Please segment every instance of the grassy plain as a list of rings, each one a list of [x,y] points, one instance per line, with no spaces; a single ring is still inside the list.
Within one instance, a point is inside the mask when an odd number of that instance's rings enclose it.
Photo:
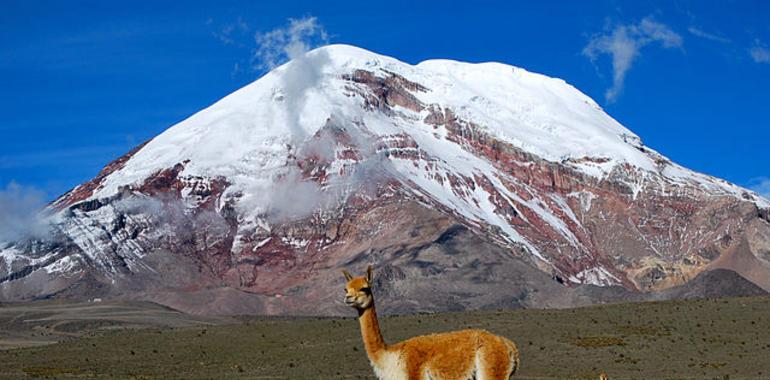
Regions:
[[[355,318],[207,318],[192,317],[150,304],[122,304],[104,303],[93,309],[83,305],[59,305],[60,311],[39,312],[40,305],[0,307],[0,341],[7,349],[0,352],[0,379],[46,378],[201,379],[373,379],[373,373],[364,352]],[[522,368],[515,379],[596,379],[602,369],[613,379],[770,379],[770,297],[753,297],[607,305],[575,309],[549,310],[487,311],[383,317],[380,322],[387,342],[393,342],[420,334],[467,328],[481,328],[509,337],[517,343],[521,351]]]

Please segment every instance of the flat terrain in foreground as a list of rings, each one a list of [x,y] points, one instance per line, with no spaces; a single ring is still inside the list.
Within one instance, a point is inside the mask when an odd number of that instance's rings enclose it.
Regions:
[[[290,318],[208,319],[188,316],[150,304],[101,304],[53,305],[46,303],[0,307],[0,340],[8,346],[28,346],[0,351],[0,378],[123,378],[308,379],[373,378],[362,344],[355,318],[334,319]],[[770,297],[757,297],[608,305],[578,309],[494,311],[383,317],[381,322],[386,341],[393,342],[419,334],[467,328],[481,328],[509,337],[517,343],[521,350],[522,368],[515,378],[528,379],[581,378],[596,379],[603,369],[614,379],[770,379]],[[43,343],[64,339],[60,343],[39,345]]]

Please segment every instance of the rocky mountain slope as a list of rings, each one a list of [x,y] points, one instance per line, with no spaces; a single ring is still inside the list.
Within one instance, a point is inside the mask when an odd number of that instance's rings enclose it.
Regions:
[[[48,297],[121,297],[148,300],[199,313],[330,314],[342,312],[340,268],[361,269],[369,262],[379,267],[378,288],[385,311],[410,311],[531,306],[555,307],[645,297],[688,282],[700,273],[717,268],[729,269],[766,290],[770,289],[770,202],[750,191],[679,166],[643,144],[640,138],[611,118],[595,102],[565,82],[499,63],[472,64],[436,59],[413,65],[350,46],[332,45],[315,50],[280,67],[175,126],[106,166],[94,179],[66,193],[48,207],[53,232],[49,238],[0,243],[0,301]]]

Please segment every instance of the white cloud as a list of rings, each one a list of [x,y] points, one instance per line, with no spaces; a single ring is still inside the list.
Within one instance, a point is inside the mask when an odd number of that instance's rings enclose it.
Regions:
[[[47,236],[49,232],[50,226],[42,213],[42,209],[46,206],[44,193],[36,189],[22,186],[12,181],[5,189],[0,189],[0,241],[15,241],[33,238],[41,239]]]
[[[696,27],[688,27],[688,32],[693,35],[698,37],[717,42],[724,43],[731,43],[732,41],[728,38],[704,31]]]
[[[630,26],[631,30],[637,35],[639,40],[644,44],[656,41],[662,43],[665,48],[681,48],[683,43],[682,37],[678,34],[674,32],[666,25],[659,23],[648,17],[642,20],[638,26]]]
[[[305,52],[319,46],[328,44],[328,35],[324,28],[318,21],[316,17],[310,16],[299,19],[290,18],[287,26],[264,33],[256,33],[255,38],[257,47],[253,57],[253,63],[256,69],[269,70],[276,67],[286,61],[304,56]]]
[[[749,53],[753,60],[757,63],[770,63],[770,49],[760,41],[756,40],[754,46],[749,49]]]
[[[770,178],[766,177],[761,177],[755,179],[750,182],[749,188],[753,191],[770,200]]]
[[[316,17],[310,16],[297,19],[289,18],[286,25],[267,32],[252,33],[253,27],[239,16],[236,20],[222,25],[217,25],[213,19],[209,18],[204,24],[211,30],[211,35],[225,45],[242,50],[248,50],[248,54],[245,59],[240,59],[234,63],[230,74],[233,76],[249,70],[260,73],[264,73],[290,60],[303,57],[306,52],[317,47],[328,44],[329,36]]]
[[[593,37],[581,53],[593,61],[597,60],[602,55],[608,55],[612,58],[613,78],[613,86],[605,92],[605,97],[608,102],[614,102],[623,90],[625,78],[642,48],[656,42],[665,48],[681,48],[683,44],[682,37],[665,25],[647,17],[636,24],[615,26],[611,31]]]

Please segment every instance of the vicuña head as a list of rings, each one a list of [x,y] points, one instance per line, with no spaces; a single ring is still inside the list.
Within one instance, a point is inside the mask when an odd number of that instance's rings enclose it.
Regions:
[[[354,307],[360,311],[373,306],[373,298],[371,290],[371,287],[373,275],[373,270],[372,266],[368,266],[366,276],[364,277],[353,277],[345,270],[342,271],[347,281],[345,298],[344,302],[348,306]]]
[[[437,334],[418,336],[396,344],[388,345],[384,342],[378,323],[372,289],[373,281],[373,267],[369,266],[364,277],[353,277],[348,271],[342,270],[346,280],[345,297],[344,302],[358,311],[360,326],[365,348],[376,376],[381,380],[462,379],[495,380],[509,379],[519,367],[519,355],[516,345],[508,339],[483,330],[466,330]]]

